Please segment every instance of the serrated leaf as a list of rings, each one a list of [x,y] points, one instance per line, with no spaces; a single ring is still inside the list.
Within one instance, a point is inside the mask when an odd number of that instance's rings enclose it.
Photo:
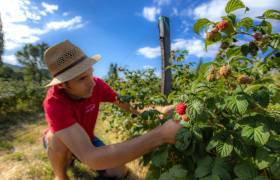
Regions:
[[[195,31],[198,35],[201,30],[203,28],[211,23],[212,22],[205,18],[201,18],[203,19],[198,19],[194,25],[193,27],[194,33]]]
[[[280,11],[276,10],[275,10],[269,9],[271,10],[267,10],[263,13],[263,17],[267,19],[271,19],[280,20]]]
[[[219,143],[219,141],[217,140],[213,140],[215,139],[211,140],[208,144],[206,148],[207,152],[210,152],[210,150],[216,147]]]
[[[228,13],[229,13],[236,10],[241,8],[245,8],[245,6],[241,0],[230,0],[227,4],[225,8],[225,12]]]
[[[268,106],[270,100],[270,96],[269,91],[266,87],[262,87],[253,94],[253,97],[255,100],[256,101],[263,107],[264,107],[264,108]]]
[[[257,175],[257,171],[252,165],[247,163],[242,163],[244,164],[238,164],[234,167],[234,171],[235,175],[236,175],[240,178],[245,179],[252,179],[256,177]]]
[[[249,104],[245,96],[243,95],[238,95],[236,96],[228,97],[227,100],[227,108],[233,112],[233,113],[237,113],[244,114],[246,112],[249,105]]]
[[[270,180],[268,177],[264,176],[257,176],[257,177],[253,179],[255,180]]]
[[[218,175],[221,179],[226,180],[231,180],[231,177],[229,171],[229,167],[227,163],[222,159],[220,158],[215,158],[215,159],[212,166],[212,172],[211,170],[212,175]]]
[[[153,165],[158,166],[156,167],[160,167],[166,165],[168,156],[168,151],[169,150],[165,149],[162,151],[156,151],[153,155],[151,160]]]
[[[160,176],[159,180],[171,180],[169,179],[176,180],[186,180],[187,178],[187,170],[183,169],[180,165],[174,165],[174,166]]]
[[[202,180],[221,180],[221,178],[217,175],[212,175],[199,179]]]
[[[216,146],[216,150],[220,155],[222,157],[226,157],[230,155],[233,149],[233,145],[231,143],[227,142],[218,142],[220,143]]]
[[[192,139],[192,135],[190,131],[188,129],[184,128],[183,128],[179,130],[176,135],[176,142],[175,146],[178,150],[183,151],[187,149],[190,144]]]
[[[195,177],[200,178],[204,177],[210,174],[211,170],[211,167],[213,160],[211,157],[208,156],[202,159],[198,160],[197,165],[197,167],[195,171]]]
[[[207,115],[204,104],[202,101],[198,100],[193,100],[189,105],[187,109],[187,114],[189,118],[190,116],[190,119],[195,121],[198,120],[205,120],[207,119]]]
[[[245,140],[249,141],[254,142],[258,145],[262,145],[266,144],[270,136],[270,134],[266,127],[264,125],[260,125],[256,127],[247,126],[243,127],[242,132],[241,130],[241,135]]]
[[[256,152],[255,161],[256,165],[258,168],[260,170],[271,166],[274,161],[274,159],[271,155],[271,152],[269,152],[263,147],[259,147]]]
[[[240,27],[245,27],[247,31],[253,26],[253,19],[248,17],[244,18],[239,22],[237,26]]]
[[[270,168],[271,172],[273,177],[278,178],[276,177],[280,177],[280,158],[277,158],[277,159],[272,165]]]

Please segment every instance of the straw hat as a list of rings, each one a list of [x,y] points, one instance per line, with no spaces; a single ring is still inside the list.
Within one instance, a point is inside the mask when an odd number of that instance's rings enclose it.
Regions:
[[[47,49],[44,54],[44,59],[45,63],[47,66],[50,73],[53,78],[50,83],[46,85],[46,87],[62,83],[72,79],[76,77],[84,72],[91,66],[97,62],[101,57],[99,54],[95,55],[91,57],[87,57],[80,48],[76,46],[66,39],[65,41],[64,41],[53,46]]]

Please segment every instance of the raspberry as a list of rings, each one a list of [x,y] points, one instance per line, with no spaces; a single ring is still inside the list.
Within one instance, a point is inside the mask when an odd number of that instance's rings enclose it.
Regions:
[[[253,36],[256,41],[260,41],[262,38],[262,34],[258,32],[253,35]]]
[[[187,122],[191,120],[190,119],[188,116],[184,115],[181,116],[183,121]]]
[[[215,80],[215,75],[213,74],[208,74],[206,79],[208,79],[206,80],[210,82]]]
[[[214,40],[217,39],[218,32],[214,32],[210,31],[212,32],[207,32],[206,35],[206,40],[212,41],[216,41]]]
[[[224,65],[220,68],[219,72],[220,76],[222,76],[226,77],[230,75],[231,73],[231,71],[229,67],[230,66]]]
[[[215,28],[213,28],[211,32],[217,33],[219,30],[216,26]]]
[[[241,84],[250,84],[252,82],[252,78],[251,78],[244,74],[240,75],[237,79],[237,81]]]
[[[180,115],[184,115],[186,112],[187,105],[184,103],[180,103],[178,104],[177,104],[176,108],[176,112]]]
[[[224,20],[223,20],[217,24],[216,27],[217,28],[220,30],[222,30],[228,27],[228,22]]]

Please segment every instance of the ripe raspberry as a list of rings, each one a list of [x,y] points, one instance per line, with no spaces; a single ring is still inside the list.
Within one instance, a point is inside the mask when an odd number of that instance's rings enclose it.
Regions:
[[[187,105],[184,103],[180,103],[178,104],[177,104],[176,108],[176,112],[180,115],[184,115],[186,112]]]
[[[230,66],[224,65],[220,68],[219,72],[220,76],[222,76],[226,77],[230,75],[231,73],[231,71],[229,67]]]
[[[253,35],[253,36],[256,41],[260,41],[262,38],[262,34],[258,32]]]
[[[237,80],[240,84],[250,84],[252,82],[252,78],[251,78],[244,74],[243,74],[239,76]]]
[[[223,20],[217,24],[216,27],[220,30],[222,30],[228,27],[228,22],[224,20]]]

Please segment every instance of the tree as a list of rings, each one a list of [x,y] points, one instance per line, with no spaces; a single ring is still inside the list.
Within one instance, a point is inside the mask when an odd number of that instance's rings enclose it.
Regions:
[[[2,61],[2,57],[4,50],[4,34],[2,29],[3,25],[2,27],[1,13],[0,15],[0,66],[2,66],[3,62]]]
[[[43,59],[43,53],[48,47],[49,46],[45,43],[43,42],[41,43],[36,45],[28,44],[25,45],[22,50],[18,51],[16,54],[17,59],[23,66],[24,64],[24,70],[25,78],[39,83],[42,84],[42,80],[48,76],[45,72],[45,65]]]

